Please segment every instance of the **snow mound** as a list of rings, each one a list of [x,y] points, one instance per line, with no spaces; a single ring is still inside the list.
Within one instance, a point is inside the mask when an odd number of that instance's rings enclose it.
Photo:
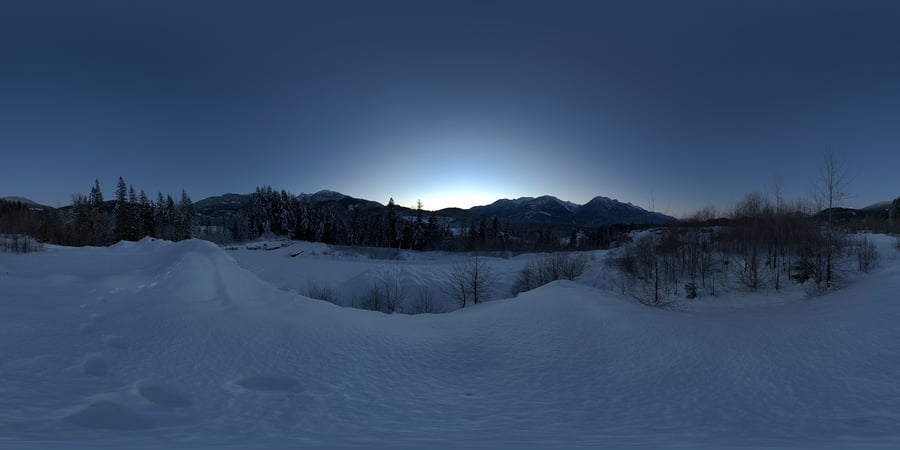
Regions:
[[[71,423],[86,428],[116,430],[142,430],[151,429],[155,427],[154,423],[150,418],[135,412],[126,406],[112,401],[98,401],[92,403],[85,408],[67,417],[66,420]]]
[[[142,382],[137,387],[138,394],[147,400],[159,406],[170,408],[188,408],[192,406],[192,402],[190,397],[173,388],[149,382]]]
[[[117,249],[151,249],[172,244],[171,241],[146,236],[138,241],[128,241],[122,240],[110,246],[110,248]]]

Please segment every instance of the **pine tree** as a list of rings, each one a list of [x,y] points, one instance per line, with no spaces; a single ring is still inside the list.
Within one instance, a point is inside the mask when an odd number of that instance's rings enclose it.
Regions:
[[[154,225],[154,209],[152,204],[143,190],[141,190],[139,196],[139,210],[141,218],[140,222],[141,226],[140,237],[148,236],[155,236]]]
[[[398,227],[398,215],[396,206],[392,197],[391,197],[387,205],[385,230],[387,234],[385,241],[389,247],[396,247],[399,243],[401,230]]]
[[[116,201],[114,209],[115,224],[114,235],[114,240],[119,241],[129,239],[129,230],[131,226],[131,220],[130,213],[127,202],[127,187],[124,181],[123,177],[119,176],[116,192]]]
[[[99,186],[99,181],[95,179],[95,185],[92,187],[89,199],[90,216],[89,218],[90,230],[86,235],[86,244],[96,246],[109,244],[110,238],[110,227],[108,214],[104,208],[104,201],[102,193]]]
[[[900,197],[893,199],[888,215],[890,225],[894,225],[900,218]]]
[[[141,222],[142,218],[139,205],[135,191],[133,186],[129,185],[129,194],[127,203],[129,212],[129,219],[128,240],[136,241],[141,238],[141,228],[142,230]]]
[[[422,249],[424,246],[426,235],[423,207],[421,200],[417,200],[417,205],[414,225],[413,238],[413,246],[417,249]]]
[[[270,233],[272,231],[273,217],[273,213],[272,209],[273,203],[272,186],[257,187],[255,193],[251,196],[250,207],[250,219],[254,234],[258,236]]]
[[[93,228],[91,219],[92,215],[90,204],[90,199],[82,194],[73,194],[72,201],[73,206],[71,219],[73,224],[73,244],[78,246],[89,245]]]
[[[177,210],[173,198],[169,195],[167,195],[163,214],[164,219],[163,226],[164,231],[163,233],[165,239],[174,241],[178,239],[176,225]]]
[[[285,190],[281,190],[280,194],[278,214],[279,234],[290,236],[294,234],[294,230],[296,226],[296,210],[294,206],[297,202],[294,196]]]
[[[161,239],[167,239],[164,235],[164,227],[166,222],[165,215],[165,207],[166,205],[165,200],[161,192],[159,191],[154,205],[154,236]]]
[[[191,238],[196,218],[195,213],[191,199],[183,189],[181,193],[181,198],[178,205],[177,224],[177,239],[182,240]]]
[[[437,217],[435,212],[431,211],[428,218],[426,229],[426,246],[430,247],[438,245],[441,238],[440,233]]]
[[[89,204],[90,208],[97,210],[102,209],[104,201],[102,193],[99,186],[99,181],[95,178],[95,184],[91,191],[89,200]]]

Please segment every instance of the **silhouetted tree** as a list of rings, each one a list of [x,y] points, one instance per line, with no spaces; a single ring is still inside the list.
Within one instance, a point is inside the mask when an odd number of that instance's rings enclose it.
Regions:
[[[195,213],[191,199],[183,189],[181,192],[181,198],[177,206],[177,217],[176,221],[177,231],[177,239],[182,240],[191,238],[196,218]]]
[[[839,207],[849,194],[847,190],[852,179],[846,171],[845,163],[835,151],[828,149],[824,154],[818,182],[815,193],[817,204],[825,208],[827,221],[825,233],[824,249],[825,263],[825,280],[826,286],[831,286],[833,279],[833,262],[834,256],[841,246],[839,232],[834,222],[834,216],[835,208]]]
[[[131,221],[131,216],[127,202],[127,186],[120,175],[118,182],[116,192],[116,201],[114,209],[115,221],[115,228],[114,232],[115,240],[123,240],[127,239]]]
[[[494,273],[483,257],[475,255],[467,262],[454,264],[449,271],[444,286],[444,290],[450,297],[454,298],[460,308],[464,308],[470,298],[477,304],[487,299],[493,289],[496,279]]]

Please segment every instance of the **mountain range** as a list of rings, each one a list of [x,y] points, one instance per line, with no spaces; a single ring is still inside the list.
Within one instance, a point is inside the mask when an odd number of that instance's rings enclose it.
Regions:
[[[489,204],[466,209],[458,208],[447,208],[435,211],[437,216],[447,220],[464,222],[482,217],[495,217],[506,223],[519,224],[593,226],[617,224],[663,224],[676,221],[673,217],[656,212],[651,212],[632,204],[600,196],[595,197],[582,205],[545,195],[538,197],[522,197],[515,199],[502,199]],[[348,212],[356,210],[378,210],[387,206],[375,201],[351,197],[331,190],[323,190],[310,194],[299,194],[296,199],[319,205],[328,205],[338,212]],[[226,194],[210,197],[194,202],[194,209],[199,215],[213,217],[237,213],[251,198],[251,194]],[[883,215],[891,205],[891,201],[883,201],[859,209],[841,208],[840,216]],[[36,211],[65,210],[72,206],[56,208],[36,203],[27,197],[0,197],[4,201],[21,203]],[[408,207],[397,206],[401,215],[413,216],[416,212]],[[106,201],[111,209],[114,201]]]
[[[619,224],[664,224],[677,219],[657,212],[651,212],[634,205],[599,196],[582,205],[545,195],[538,197],[523,197],[515,199],[500,199],[489,205],[477,206],[468,209],[454,208],[447,208],[435,211],[436,216],[458,220],[466,220],[482,217],[496,217],[504,223],[591,226]],[[339,211],[364,210],[386,208],[383,204],[370,200],[356,198],[332,191],[324,190],[310,194],[300,194],[297,200],[305,200],[315,204],[331,206]],[[199,200],[193,204],[195,209],[200,215],[215,216],[237,212],[242,204],[250,200],[250,195],[234,194],[227,194]],[[406,215],[413,215],[415,211],[409,208],[397,206],[400,213]]]

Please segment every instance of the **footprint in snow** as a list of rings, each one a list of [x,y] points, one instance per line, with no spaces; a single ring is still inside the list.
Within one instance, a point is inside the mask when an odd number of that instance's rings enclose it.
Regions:
[[[85,408],[65,418],[67,421],[76,425],[87,428],[100,429],[123,430],[144,430],[156,427],[151,419],[132,410],[126,406],[115,402],[104,400],[100,400],[92,403]]]
[[[234,382],[235,384],[245,389],[257,391],[276,391],[299,392],[303,389],[299,381],[291,377],[276,375],[255,375],[241,378]]]
[[[106,361],[100,353],[95,353],[86,356],[81,364],[85,374],[93,376],[105,376],[108,372],[108,367]]]
[[[188,396],[175,389],[165,386],[148,382],[139,382],[137,388],[138,394],[147,400],[159,406],[170,408],[188,408],[192,406],[192,401]]]

